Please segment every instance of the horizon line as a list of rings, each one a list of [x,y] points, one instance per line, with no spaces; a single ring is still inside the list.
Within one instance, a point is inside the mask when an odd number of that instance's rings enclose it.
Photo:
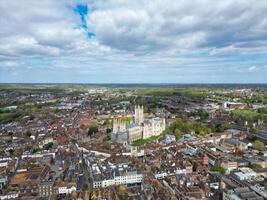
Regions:
[[[126,83],[117,83],[119,82],[107,83],[104,82],[100,83],[94,83],[74,82],[0,82],[1,85],[8,84],[41,84],[39,85],[46,84],[79,84],[83,85],[87,84],[96,85],[117,85],[145,85],[143,84],[150,85],[193,85],[225,85],[223,84],[230,85],[266,85],[267,83],[267,82],[265,83],[234,83],[230,82],[214,83],[193,83],[195,82],[189,83],[163,83],[165,82],[159,83],[151,83],[147,82],[141,83],[136,83],[132,82]]]

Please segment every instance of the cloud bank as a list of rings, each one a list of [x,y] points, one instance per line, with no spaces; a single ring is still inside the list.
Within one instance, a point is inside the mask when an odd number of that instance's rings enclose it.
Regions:
[[[217,1],[211,0],[187,0],[173,1],[169,0],[161,1],[140,0],[132,1],[119,0],[61,1],[48,0],[42,1],[29,0],[21,1],[2,0],[0,4],[0,82],[106,82],[137,82],[141,83],[154,82],[190,83],[217,82],[257,82],[261,83],[266,82],[267,72],[266,68],[267,40],[267,2],[263,0],[254,1],[232,0]]]

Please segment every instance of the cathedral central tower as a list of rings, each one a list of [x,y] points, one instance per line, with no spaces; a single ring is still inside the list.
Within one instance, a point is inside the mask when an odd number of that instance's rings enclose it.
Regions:
[[[136,124],[141,125],[144,123],[144,115],[143,106],[140,105],[136,105],[135,108],[135,119],[134,119]]]

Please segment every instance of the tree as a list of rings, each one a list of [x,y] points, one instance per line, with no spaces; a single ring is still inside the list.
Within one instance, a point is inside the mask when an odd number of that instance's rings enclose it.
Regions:
[[[104,126],[108,126],[112,124],[111,123],[110,120],[106,119],[103,124]]]
[[[254,169],[259,169],[263,167],[259,164],[255,163],[250,163],[248,166],[249,168]]]
[[[222,166],[218,165],[214,165],[211,169],[211,171],[218,172],[223,175],[227,172],[226,171]]]
[[[265,147],[264,143],[259,140],[255,140],[257,141],[253,142],[253,148],[259,151],[263,151]]]
[[[12,143],[12,140],[11,139],[7,139],[5,142],[8,144]]]
[[[45,145],[44,149],[47,150],[51,149],[53,146],[53,142],[49,142],[49,143]]]
[[[252,134],[256,134],[258,130],[256,128],[252,127],[250,127],[250,131]]]
[[[32,151],[33,154],[38,152],[39,151],[41,150],[37,147],[34,147]]]
[[[103,141],[107,141],[111,140],[111,136],[110,135],[106,135],[103,139]]]
[[[111,133],[113,131],[109,128],[107,128],[106,131],[107,134]]]
[[[91,137],[92,135],[98,132],[98,126],[94,124],[93,124],[89,126],[88,135],[89,136]]]
[[[174,135],[175,135],[176,140],[180,139],[182,136],[182,134],[180,130],[179,129],[175,129]]]
[[[203,136],[207,135],[206,134],[204,130],[200,130],[198,134],[198,135]]]
[[[32,133],[29,131],[28,131],[23,134],[27,137],[31,137]]]
[[[194,117],[199,116],[202,121],[208,120],[209,116],[209,112],[208,114],[206,111],[202,109],[197,109],[199,110],[189,113],[189,116],[193,116]]]
[[[222,122],[216,126],[215,131],[218,132],[222,132],[230,127],[228,122],[226,121],[224,121]]]

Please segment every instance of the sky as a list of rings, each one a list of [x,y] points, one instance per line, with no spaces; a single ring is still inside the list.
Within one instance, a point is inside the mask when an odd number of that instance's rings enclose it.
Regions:
[[[267,0],[225,0],[221,1],[209,0],[136,0],[45,0],[39,1],[33,0],[0,0],[0,83],[267,83]]]

